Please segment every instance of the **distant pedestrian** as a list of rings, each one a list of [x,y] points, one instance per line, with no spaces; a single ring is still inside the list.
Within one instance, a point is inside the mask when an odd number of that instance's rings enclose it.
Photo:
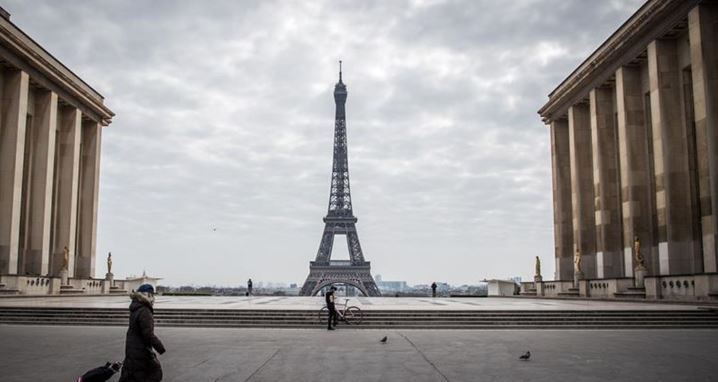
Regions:
[[[437,284],[434,281],[431,285],[432,293],[432,297],[436,297]]]
[[[249,296],[253,295],[253,284],[251,278],[247,281],[247,286],[248,292],[247,292]]]
[[[338,289],[332,285],[329,290],[325,295],[325,301],[329,312],[328,323],[328,330],[335,330],[337,323],[337,313],[335,305],[335,291]]]
[[[165,353],[165,348],[160,340],[154,334],[153,306],[154,300],[154,287],[148,284],[142,284],[131,296],[129,326],[126,337],[126,344],[125,357],[119,382],[158,382],[162,380],[163,376],[161,365],[153,349],[160,354]]]

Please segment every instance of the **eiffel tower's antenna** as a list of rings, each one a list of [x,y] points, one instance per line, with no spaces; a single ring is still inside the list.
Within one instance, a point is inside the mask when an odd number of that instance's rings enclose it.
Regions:
[[[342,60],[339,60],[339,81],[341,84],[342,80]]]

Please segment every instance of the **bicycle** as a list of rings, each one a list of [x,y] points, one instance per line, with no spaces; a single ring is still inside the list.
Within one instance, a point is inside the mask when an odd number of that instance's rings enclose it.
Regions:
[[[350,325],[357,325],[361,324],[363,318],[363,314],[360,308],[356,306],[348,306],[349,299],[345,299],[345,303],[342,311],[338,309],[337,310],[338,321],[343,321]],[[326,305],[319,310],[319,322],[323,325],[327,324],[329,313],[328,307]]]

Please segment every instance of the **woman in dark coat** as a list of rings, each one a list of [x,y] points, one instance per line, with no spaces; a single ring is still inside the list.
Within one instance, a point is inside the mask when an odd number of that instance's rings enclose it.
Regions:
[[[165,349],[162,343],[154,334],[153,304],[154,300],[154,288],[148,284],[142,284],[137,291],[131,294],[132,301],[129,308],[130,310],[129,327],[127,332],[125,357],[119,382],[160,382],[163,376],[161,366],[152,348],[160,354],[164,353]]]

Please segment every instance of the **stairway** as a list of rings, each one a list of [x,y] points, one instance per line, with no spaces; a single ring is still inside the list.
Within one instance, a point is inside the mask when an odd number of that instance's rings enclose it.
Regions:
[[[625,291],[614,293],[615,298],[641,299],[645,299],[646,295],[645,288],[629,287]]]
[[[0,283],[0,295],[18,295],[19,293],[20,292],[16,289],[12,289],[7,287],[6,284],[2,283]]]
[[[129,293],[123,288],[122,288],[115,286],[111,286],[109,291],[111,295],[126,295]]]
[[[718,328],[718,313],[709,310],[688,309],[684,310],[626,310],[616,311],[598,310],[576,311],[374,311],[364,311],[363,323],[352,328],[442,329],[544,329],[548,328],[581,329]],[[311,328],[321,328],[316,310],[213,310],[191,309],[156,309],[155,314],[156,325],[160,327]],[[93,308],[39,308],[1,307],[0,312],[0,324],[45,325],[126,326],[129,312],[125,309]]]
[[[85,292],[84,288],[80,289],[81,288],[75,288],[74,286],[70,285],[61,285],[59,294],[62,295],[81,295]]]
[[[569,288],[568,289],[566,292],[558,292],[558,296],[561,297],[580,297],[579,288]]]

